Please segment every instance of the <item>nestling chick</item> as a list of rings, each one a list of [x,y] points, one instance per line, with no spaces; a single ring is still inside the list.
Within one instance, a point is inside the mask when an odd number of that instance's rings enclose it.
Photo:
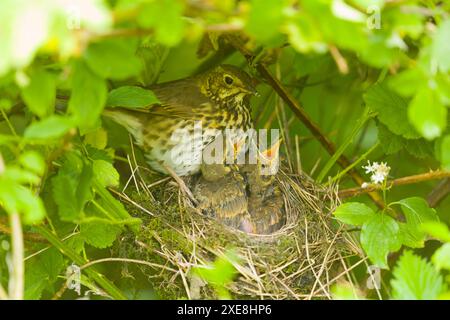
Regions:
[[[250,224],[251,232],[257,234],[267,234],[272,233],[280,228],[284,223],[285,214],[283,209],[284,203],[281,191],[276,184],[276,174],[278,170],[279,162],[279,148],[282,140],[279,140],[267,149],[256,153],[256,164],[248,164],[241,166],[240,170],[245,177],[247,186],[248,202],[248,208],[250,216]]]
[[[201,175],[195,185],[193,191],[194,196],[200,204],[196,207],[207,215],[216,218],[222,223],[231,227],[247,232],[249,231],[249,226],[250,217],[248,211],[246,188],[245,182],[243,176],[238,172],[236,164],[226,164],[225,161],[230,154],[228,152],[232,152],[231,158],[234,162],[241,149],[244,144],[242,140],[235,144],[228,143],[224,144],[224,149],[226,153],[219,163],[207,163],[203,161],[201,167]],[[208,153],[208,147],[204,150]]]

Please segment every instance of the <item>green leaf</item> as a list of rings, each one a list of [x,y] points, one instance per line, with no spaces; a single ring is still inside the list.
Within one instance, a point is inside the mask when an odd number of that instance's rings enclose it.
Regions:
[[[398,152],[403,150],[407,152],[411,155],[417,158],[424,158],[433,155],[433,148],[431,143],[422,138],[418,139],[407,139],[402,136],[395,134],[389,130],[386,126],[379,122],[377,126],[378,130],[378,137],[382,148],[385,153],[389,155],[398,153]]]
[[[94,177],[100,182],[102,186],[106,187],[113,186],[118,186],[120,177],[118,172],[117,171],[111,163],[103,160],[94,160],[93,163],[93,167]]]
[[[444,243],[440,248],[436,250],[436,251],[431,259],[433,263],[439,270],[443,269],[450,270],[450,243]]]
[[[37,70],[31,74],[31,78],[29,84],[22,89],[22,97],[25,102],[32,113],[42,118],[52,113],[54,108],[55,103],[56,89],[56,84],[55,77],[50,73],[43,70]]]
[[[0,202],[2,203],[2,207],[9,213],[16,212],[22,214],[23,222],[26,224],[35,224],[41,222],[46,215],[46,211],[41,198],[40,198],[27,187],[14,183],[8,183],[10,184],[0,186]]]
[[[445,288],[442,277],[431,264],[424,259],[416,255],[409,251],[405,251],[399,260],[393,271],[394,279],[390,282],[393,290],[392,295],[394,299],[415,300],[430,300],[437,299],[440,294],[444,292]]]
[[[82,159],[74,152],[66,154],[63,164],[58,173],[52,180],[52,185],[53,197],[58,207],[58,213],[62,221],[74,222],[76,223],[81,217],[85,205],[93,196],[91,188],[93,175],[92,168],[90,165],[84,163]]]
[[[24,296],[26,300],[35,299],[40,299],[43,291],[46,289],[50,289],[52,285],[56,282],[58,276],[64,268],[65,264],[62,254],[55,248],[50,248],[26,261],[25,270],[30,270],[25,273],[25,289]]]
[[[357,202],[349,202],[340,205],[334,212],[335,217],[340,221],[349,224],[353,225],[358,226],[362,225],[368,220],[375,214],[373,210],[365,204]]]
[[[444,170],[450,171],[450,135],[446,135],[442,140],[440,148],[440,159],[441,165]]]
[[[104,149],[107,145],[108,139],[108,135],[106,130],[102,128],[98,128],[97,130],[91,131],[87,133],[84,137],[84,143],[89,146],[89,145],[95,148],[100,150]]]
[[[445,269],[450,270],[450,243],[446,243],[441,246],[441,247],[437,249],[435,253],[433,254],[432,259],[433,264],[440,270],[441,269]]]
[[[396,202],[402,206],[402,210],[406,218],[406,222],[404,230],[404,234],[409,238],[407,245],[411,243],[410,240],[414,239],[416,246],[413,247],[423,247],[423,243],[425,239],[425,232],[421,228],[422,223],[427,222],[433,221],[437,222],[439,220],[435,210],[428,207],[428,203],[422,198],[416,197],[412,197]]]
[[[427,139],[431,140],[441,135],[447,125],[447,108],[442,103],[436,92],[427,87],[422,87],[416,94],[409,105],[408,116],[411,122],[420,134]]]
[[[27,169],[40,176],[44,174],[45,168],[45,162],[41,155],[38,153],[34,151],[29,151],[24,153],[19,157],[19,161],[23,167],[24,166]]]
[[[80,232],[85,241],[89,244],[97,248],[103,248],[110,247],[121,232],[122,230],[121,226],[100,222],[94,221],[92,222],[82,223],[80,226]]]
[[[107,93],[107,89],[105,81],[93,73],[85,64],[80,61],[74,64],[74,69],[72,77],[72,91],[68,106],[69,112],[74,116],[75,120],[82,132],[93,128],[98,121],[106,101]]]
[[[157,98],[151,90],[144,89],[140,87],[132,86],[124,86],[113,90],[108,94],[107,106],[112,107],[118,107],[135,108],[146,107],[159,102]]]
[[[263,43],[268,43],[273,38],[279,34],[278,29],[283,21],[283,12],[285,1],[283,0],[274,0],[270,1],[260,0],[251,0],[251,6],[246,25],[246,31],[257,40]],[[266,27],[270,25],[270,29]]]
[[[450,18],[441,23],[433,38],[432,49],[432,59],[437,66],[442,70],[440,71],[446,72],[450,70],[450,44],[448,39],[450,39]]]
[[[388,83],[389,87],[400,95],[404,97],[410,97],[414,95],[420,87],[422,87],[424,83],[427,79],[425,75],[420,68],[415,68],[411,69],[408,69],[397,74],[389,78]]]
[[[24,137],[30,139],[39,139],[46,140],[55,139],[60,137],[67,133],[74,125],[72,119],[62,116],[56,115],[52,115],[45,119],[34,123],[27,127],[24,133]]]
[[[369,107],[378,114],[378,119],[392,132],[398,135],[400,135],[408,139],[413,139],[421,137],[415,131],[413,126],[409,123],[407,113],[407,104],[405,100],[390,90],[383,84],[377,84],[368,89],[364,96],[364,100]]]
[[[142,65],[139,59],[135,54],[136,48],[135,42],[133,42],[128,39],[110,39],[90,44],[85,54],[85,58],[88,65],[96,74],[102,78],[123,79],[138,75],[141,70]]]
[[[156,41],[168,46],[174,46],[181,40],[184,33],[185,22],[182,16],[184,9],[184,5],[182,1],[176,0],[160,0],[147,3],[141,9],[137,18],[137,21],[140,26],[144,28],[154,28]]]
[[[398,251],[401,246],[401,241],[399,234],[400,229],[398,223],[391,217],[385,214],[379,213],[374,215],[363,225],[360,236],[361,245],[372,262],[379,267],[382,268],[388,269],[387,258],[388,253]]]
[[[434,221],[429,221],[422,223],[421,228],[424,232],[428,233],[431,236],[443,242],[450,242],[450,231],[447,225],[442,222]]]

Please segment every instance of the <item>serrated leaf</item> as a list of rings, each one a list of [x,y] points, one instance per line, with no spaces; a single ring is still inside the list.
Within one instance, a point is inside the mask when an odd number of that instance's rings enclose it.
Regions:
[[[74,153],[67,154],[62,167],[56,176],[52,180],[52,190],[54,200],[58,207],[58,213],[62,221],[74,222],[76,223],[81,217],[82,211],[86,203],[93,198],[91,189],[92,187],[92,179],[93,175],[91,166],[83,163],[83,161]]]
[[[83,62],[79,61],[74,64],[74,69],[72,77],[71,88],[72,90],[68,105],[68,111],[72,114],[82,133],[93,128],[98,121],[106,101],[107,93],[107,89],[105,81],[100,77],[94,74]]]
[[[130,39],[109,39],[94,43],[91,43],[86,51],[85,56],[86,61],[90,68],[99,76],[103,78],[124,79],[138,75],[142,66],[140,61],[135,54],[136,49],[135,42],[130,41]]]
[[[38,255],[26,261],[25,270],[25,286],[24,297],[26,300],[35,299],[39,299],[41,296],[43,291],[51,286],[56,281],[58,276],[62,271],[65,265],[62,254],[55,248],[49,248]]]
[[[368,220],[375,214],[373,210],[365,204],[357,202],[349,202],[340,205],[334,212],[335,217],[340,221],[349,224],[353,225],[358,226],[362,225]]]
[[[54,108],[55,103],[56,91],[56,84],[55,77],[50,73],[44,70],[37,70],[31,74],[30,82],[27,86],[23,88],[21,93],[23,99],[32,113],[42,118],[52,113]]]
[[[385,214],[377,213],[370,218],[367,222],[364,223],[361,231],[360,238],[361,244],[364,250],[372,262],[379,267],[382,268],[388,269],[387,258],[388,253],[398,251],[401,246],[401,240],[399,232],[400,230],[398,223],[391,217]]]
[[[441,247],[437,249],[435,253],[433,254],[432,259],[433,264],[440,270],[441,269],[445,269],[450,270],[450,243],[446,243],[441,246]]]
[[[138,108],[142,107],[146,107],[159,102],[159,101],[152,91],[144,88],[133,86],[125,86],[112,90],[108,95],[107,106],[112,107]]]
[[[56,115],[52,115],[38,122],[33,123],[27,127],[24,133],[24,137],[28,139],[41,139],[46,140],[59,138],[68,132],[74,126],[74,122],[69,118],[62,116]]]
[[[58,211],[60,218],[64,221],[75,221],[79,219],[81,212],[80,212],[75,193],[75,183],[69,176],[65,175],[58,175],[52,179],[52,190],[55,201],[58,207]]]
[[[408,116],[410,121],[421,135],[427,139],[430,140],[440,136],[447,126],[447,108],[442,103],[436,92],[427,87],[422,87],[416,94],[409,105],[408,112]]]
[[[424,259],[415,255],[409,251],[405,251],[397,263],[397,264],[393,271],[394,279],[390,282],[393,290],[392,295],[394,299],[415,300],[430,300],[437,299],[440,294],[444,292],[445,288],[442,276],[438,273],[434,267]]]
[[[382,84],[377,84],[368,89],[364,95],[364,99],[369,108],[378,113],[378,118],[382,123],[388,127],[390,131],[398,135],[400,135],[408,139],[414,139],[420,137],[408,120],[407,109],[407,103],[404,99],[388,89],[386,85]]]
[[[111,163],[103,160],[94,160],[93,163],[93,170],[95,178],[100,182],[102,186],[106,187],[113,186],[118,186],[120,177],[118,172],[117,171]]]
[[[121,233],[122,229],[120,226],[108,223],[96,222],[88,222],[80,224],[80,232],[85,241],[89,244],[97,248],[105,248],[111,246],[116,238]]]

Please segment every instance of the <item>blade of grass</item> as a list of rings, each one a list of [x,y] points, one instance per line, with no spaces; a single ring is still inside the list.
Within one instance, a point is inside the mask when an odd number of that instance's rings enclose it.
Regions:
[[[367,158],[369,154],[373,152],[380,144],[379,141],[376,143],[368,150],[355,161],[349,166],[343,170],[341,171],[335,176],[324,184],[326,186],[338,180],[343,177],[346,173],[352,169],[361,162]]]
[[[353,129],[351,134],[346,140],[336,151],[321,170],[316,180],[320,184],[333,166],[342,155],[347,148],[352,142],[366,122],[368,120],[372,117],[368,107],[366,107],[363,112],[356,125]]]

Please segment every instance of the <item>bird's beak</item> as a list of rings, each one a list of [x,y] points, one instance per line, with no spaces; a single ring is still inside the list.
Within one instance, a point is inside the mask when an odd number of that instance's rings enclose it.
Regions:
[[[253,95],[259,97],[260,95],[258,91],[256,90],[255,86],[251,85],[248,85],[244,88],[241,89],[245,90],[243,91],[251,95]]]

